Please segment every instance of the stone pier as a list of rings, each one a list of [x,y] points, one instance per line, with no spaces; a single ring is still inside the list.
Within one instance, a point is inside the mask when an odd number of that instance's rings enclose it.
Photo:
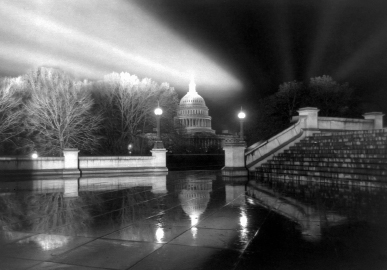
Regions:
[[[245,162],[245,155],[246,143],[243,141],[238,141],[240,142],[236,142],[225,144],[223,148],[225,152],[225,167],[222,168],[222,175],[227,176],[244,176],[248,175],[248,170],[246,169]]]

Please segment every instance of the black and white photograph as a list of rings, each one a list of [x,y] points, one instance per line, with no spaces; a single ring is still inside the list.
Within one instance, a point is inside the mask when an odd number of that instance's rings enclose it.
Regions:
[[[387,125],[383,122],[387,107],[387,0],[0,0],[0,270],[99,270],[358,270],[387,270]]]

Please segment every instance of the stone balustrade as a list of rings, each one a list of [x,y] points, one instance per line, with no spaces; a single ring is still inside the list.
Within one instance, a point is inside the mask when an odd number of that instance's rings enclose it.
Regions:
[[[316,133],[325,132],[348,131],[382,129],[383,127],[383,113],[377,112],[371,112],[363,115],[365,119],[336,118],[332,117],[318,117],[318,108],[308,107],[299,109],[298,122],[268,140],[255,144],[246,149],[245,155],[246,161],[246,166],[251,172],[269,159],[275,154],[283,152],[304,138],[312,135]]]
[[[163,172],[168,171],[166,164],[166,149],[152,149],[152,156],[132,156],[90,157],[78,157],[78,149],[63,149],[63,157],[39,157],[35,159],[31,158],[16,158],[0,157],[0,175],[5,176],[20,176],[37,177],[59,175],[73,177],[77,175],[111,173],[144,172]]]

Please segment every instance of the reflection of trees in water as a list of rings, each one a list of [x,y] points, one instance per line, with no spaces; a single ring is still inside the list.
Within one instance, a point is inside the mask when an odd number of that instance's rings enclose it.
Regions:
[[[143,219],[160,211],[163,209],[162,199],[158,199],[151,191],[152,187],[135,187],[108,193],[102,195],[104,203],[101,210],[105,213],[109,213],[107,215],[95,217],[98,219],[107,219],[108,222],[116,224],[128,224]],[[96,214],[96,209],[94,209],[94,213]]]
[[[16,228],[20,226],[20,222],[24,214],[22,205],[20,201],[20,196],[16,196],[12,194],[10,195],[6,195],[0,196],[0,228],[3,230],[11,230]]]
[[[25,199],[25,203],[26,215],[28,219],[27,226],[34,232],[50,232],[71,234],[78,231],[83,230],[90,225],[91,215],[87,206],[85,206],[87,202],[91,203],[97,199],[92,196],[83,197],[65,198],[61,192],[54,192],[56,193],[34,194],[29,194]]]

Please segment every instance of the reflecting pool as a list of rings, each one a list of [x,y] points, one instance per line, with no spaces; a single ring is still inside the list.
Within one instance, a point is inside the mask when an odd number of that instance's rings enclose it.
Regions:
[[[37,180],[21,179],[5,179],[0,184],[0,269],[312,269],[387,269],[387,199],[386,186],[373,184],[344,182],[305,182],[301,183],[279,182],[261,183],[251,179],[222,177],[218,171],[179,171],[160,174],[138,174],[122,176],[95,176],[86,178],[46,179]]]

